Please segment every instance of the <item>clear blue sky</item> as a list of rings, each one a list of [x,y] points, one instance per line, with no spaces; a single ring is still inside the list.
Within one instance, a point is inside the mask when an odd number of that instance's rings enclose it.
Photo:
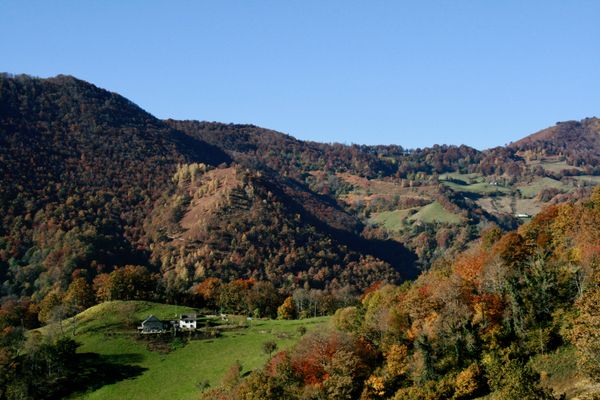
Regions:
[[[0,0],[0,71],[46,76],[70,74],[124,95],[159,118],[193,119],[254,124],[283,131],[299,138],[329,142],[398,144],[413,148],[439,143],[466,144],[481,148],[504,144],[559,121],[600,115],[600,1],[360,1],[90,1],[48,1]]]

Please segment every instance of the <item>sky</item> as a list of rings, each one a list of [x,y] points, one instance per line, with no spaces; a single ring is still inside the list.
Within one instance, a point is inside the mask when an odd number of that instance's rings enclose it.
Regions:
[[[481,149],[505,144],[561,121],[600,115],[600,1],[507,0],[503,1],[399,1],[281,1],[214,1],[91,0],[51,1],[0,0],[0,71],[46,77],[62,74],[72,75],[125,96],[158,118],[190,119],[253,124],[281,131],[305,140],[367,144],[397,144],[409,149],[440,143],[465,144]]]

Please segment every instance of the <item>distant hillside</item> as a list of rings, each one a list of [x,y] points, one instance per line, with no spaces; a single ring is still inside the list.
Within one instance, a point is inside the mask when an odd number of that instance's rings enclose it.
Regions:
[[[396,146],[341,145],[301,141],[284,134],[255,126],[192,121],[160,121],[125,98],[72,77],[41,78],[0,75],[0,267],[1,295],[32,296],[38,301],[53,289],[63,292],[74,277],[83,277],[90,283],[96,275],[127,264],[139,264],[160,275],[163,290],[182,293],[209,278],[270,280],[286,292],[298,287],[363,289],[378,281],[396,281],[415,278],[421,269],[465,251],[486,227],[514,228],[545,205],[578,199],[600,180],[596,170],[598,119],[564,123],[510,146],[481,151],[465,146],[437,146],[411,150]]]
[[[142,225],[148,209],[170,185],[171,174],[179,163],[199,161],[214,165],[229,161],[229,157],[218,149],[200,140],[193,139],[171,128],[122,97],[71,77],[61,76],[49,79],[2,75],[0,81],[0,212],[2,219],[0,230],[0,278],[3,283],[3,294],[30,294],[57,285],[66,285],[74,272],[90,276],[115,264],[144,263],[144,250],[136,244],[143,236]]]
[[[90,281],[98,274],[126,264],[141,264],[164,275],[166,286],[184,291],[208,276],[218,276],[224,279],[268,277],[279,284],[292,287],[307,282],[322,288],[335,281],[338,286],[351,284],[361,288],[381,279],[394,281],[414,275],[414,257],[397,242],[371,241],[361,238],[362,222],[344,209],[333,198],[314,193],[304,185],[264,168],[240,167],[225,150],[185,133],[155,118],[123,97],[72,77],[62,76],[48,79],[0,75],[0,159],[0,267],[1,295],[34,296],[38,301],[52,288],[64,291],[73,277],[83,277]],[[208,170],[205,183],[214,193],[193,193],[199,188],[176,177],[198,163]],[[159,230],[170,224],[184,230],[206,230],[203,237],[191,233],[174,241]],[[221,187],[221,179],[231,177],[231,186]],[[189,203],[192,198],[203,203],[200,208]]]
[[[568,165],[574,167],[590,167],[594,169],[600,165],[600,119],[596,118],[587,118],[581,121],[573,121],[559,122],[554,126],[540,131],[511,144],[510,147],[519,151],[530,151],[540,153],[547,156],[563,156]]]

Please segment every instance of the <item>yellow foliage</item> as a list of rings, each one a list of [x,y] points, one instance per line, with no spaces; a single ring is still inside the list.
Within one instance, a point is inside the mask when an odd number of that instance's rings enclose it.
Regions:
[[[386,360],[387,372],[391,377],[395,377],[403,375],[407,373],[408,369],[408,349],[406,345],[393,344],[390,348],[386,355]]]
[[[475,393],[480,389],[480,384],[479,380],[481,376],[481,368],[477,364],[473,364],[458,374],[455,380],[455,392],[454,397],[455,399],[468,398],[472,398]]]
[[[373,375],[371,375],[368,379],[366,383],[366,384],[376,396],[383,396],[385,393],[385,386],[383,378]]]

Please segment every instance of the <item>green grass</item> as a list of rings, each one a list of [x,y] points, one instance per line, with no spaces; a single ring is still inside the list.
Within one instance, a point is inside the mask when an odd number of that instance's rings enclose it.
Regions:
[[[401,231],[404,226],[404,222],[410,214],[411,210],[416,210],[414,209],[404,209],[402,210],[386,211],[374,214],[373,215],[370,220],[374,223],[381,226],[390,231]]]
[[[223,375],[230,366],[239,360],[243,367],[243,373],[262,366],[269,358],[262,350],[262,345],[265,341],[274,340],[280,349],[285,349],[296,343],[300,337],[297,328],[304,325],[308,330],[324,326],[329,319],[325,317],[288,321],[260,320],[248,321],[249,327],[225,332],[218,338],[206,340],[194,340],[166,354],[148,350],[146,341],[139,340],[134,328],[128,328],[122,322],[128,308],[135,306],[134,316],[140,321],[152,313],[160,318],[173,318],[175,314],[193,311],[189,308],[145,302],[111,302],[98,305],[81,313],[77,318],[78,322],[75,339],[82,344],[78,352],[82,353],[91,352],[103,355],[114,362],[138,366],[145,369],[140,375],[101,387],[91,392],[75,394],[70,398],[93,399],[164,399],[197,399],[201,391],[195,386],[202,381],[208,381],[211,387],[218,385]],[[42,333],[48,333],[57,327],[41,328]],[[71,322],[67,321],[64,325],[65,330],[71,331]]]
[[[474,183],[483,182],[484,180],[483,176],[478,173],[472,173],[464,174],[457,172],[451,172],[447,173],[443,173],[439,175],[439,180],[444,180],[447,178],[453,179],[457,179],[463,181],[467,183]]]
[[[574,166],[569,165],[564,161],[555,161],[545,160],[547,161],[542,161],[537,164],[538,165],[539,165],[547,171],[559,173],[561,171],[567,169],[565,170],[575,169],[580,170],[581,168]]]
[[[517,188],[525,198],[531,198],[535,197],[538,193],[544,189],[549,188],[554,188],[565,191],[568,191],[572,188],[560,181],[546,177],[542,177],[544,178],[537,179],[531,183],[517,186]]]
[[[399,232],[404,228],[406,223],[422,222],[425,223],[440,223],[459,224],[463,221],[462,217],[447,210],[438,202],[435,201],[420,208],[402,209],[377,213],[372,216],[370,220],[374,223],[383,227],[389,231]]]
[[[433,223],[437,222],[441,223],[458,224],[462,222],[462,218],[460,216],[453,213],[443,208],[443,206],[439,202],[435,201],[423,207],[416,213],[409,217],[408,220],[415,222],[420,221],[424,223]]]
[[[586,175],[582,175],[580,176],[576,176],[572,178],[575,178],[577,181],[582,182],[586,182],[595,185],[600,183],[600,176]]]
[[[510,189],[499,185],[493,185],[489,183],[485,182],[480,182],[469,184],[461,184],[456,182],[440,179],[440,183],[456,191],[461,192],[475,193],[483,195],[487,195],[495,193],[501,194],[505,194],[510,193]]]

